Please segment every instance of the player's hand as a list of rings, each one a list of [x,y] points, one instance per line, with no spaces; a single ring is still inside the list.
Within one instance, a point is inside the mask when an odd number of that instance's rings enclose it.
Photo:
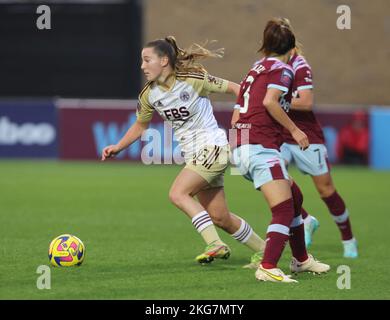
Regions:
[[[239,109],[234,109],[232,116],[231,123],[231,128],[234,128],[236,123],[236,121],[237,123],[240,117],[240,114]]]
[[[107,159],[112,157],[116,155],[120,152],[119,148],[115,145],[108,145],[110,146],[106,146],[102,151],[102,155],[101,160],[104,161]]]
[[[232,116],[232,120],[230,120],[230,125],[231,123],[232,128],[234,128],[234,126],[239,119],[240,121],[240,110],[235,109],[233,112]]]
[[[307,136],[303,131],[298,128],[294,128],[296,129],[292,131],[291,134],[294,139],[298,144],[300,146],[301,150],[304,150],[308,148],[309,146],[309,141]]]

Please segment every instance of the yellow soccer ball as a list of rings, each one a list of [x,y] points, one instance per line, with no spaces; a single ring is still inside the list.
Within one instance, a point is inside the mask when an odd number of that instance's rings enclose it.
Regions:
[[[77,265],[77,266],[81,265],[84,260],[85,254],[85,247],[83,243],[80,239],[75,236],[68,234],[64,234],[57,237],[50,243],[49,250],[49,257],[50,263],[54,266],[65,266],[67,267]]]

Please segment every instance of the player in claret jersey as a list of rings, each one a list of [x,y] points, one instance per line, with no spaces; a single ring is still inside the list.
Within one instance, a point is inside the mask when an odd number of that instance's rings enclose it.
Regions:
[[[321,263],[308,254],[305,246],[303,221],[301,215],[302,195],[299,188],[291,189],[289,179],[284,160],[278,150],[283,141],[282,131],[285,127],[290,133],[295,141],[302,149],[306,149],[310,144],[305,133],[298,128],[285,112],[289,110],[294,74],[292,68],[286,64],[290,58],[292,51],[295,47],[295,37],[292,31],[275,19],[268,22],[263,35],[263,43],[260,50],[265,56],[255,64],[241,83],[240,92],[237,102],[240,111],[239,118],[235,125],[237,132],[237,139],[233,155],[233,160],[244,177],[253,182],[255,189],[261,190],[272,212],[272,219],[267,231],[267,237],[264,255],[255,273],[256,279],[263,281],[284,282],[297,282],[283,272],[277,265],[287,241],[289,240],[293,255],[290,270],[295,273],[306,271],[317,273],[327,272],[330,268],[327,264]]]
[[[310,175],[322,199],[325,203],[328,209],[340,231],[344,250],[344,257],[349,258],[355,258],[358,256],[357,243],[353,235],[348,211],[343,200],[336,190],[331,177],[324,136],[320,125],[313,112],[313,94],[312,71],[310,66],[302,55],[302,51],[300,45],[293,49],[292,57],[288,63],[293,69],[295,75],[293,83],[293,97],[288,115],[302,131],[306,133],[310,142],[310,146],[305,150],[301,150],[291,134],[286,130],[283,131],[283,137],[285,142],[281,147],[281,153],[287,164],[294,161],[299,169],[305,174]],[[305,241],[308,248],[312,242],[312,235],[319,226],[317,219],[309,214],[303,209],[302,214],[305,224]],[[280,23],[292,30],[291,25],[288,19],[280,19]]]

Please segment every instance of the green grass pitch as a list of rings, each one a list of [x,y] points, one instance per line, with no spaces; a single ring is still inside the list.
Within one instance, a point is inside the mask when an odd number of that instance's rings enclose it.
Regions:
[[[305,274],[298,276],[299,284],[279,284],[256,282],[254,276],[254,271],[240,268],[250,259],[251,251],[220,230],[221,237],[232,247],[232,255],[229,260],[219,260],[208,266],[201,266],[194,262],[194,257],[204,249],[204,243],[192,226],[189,219],[168,201],[168,190],[180,168],[176,166],[148,166],[115,162],[0,161],[0,299],[390,299],[388,270],[390,259],[388,252],[390,172],[379,172],[364,168],[333,167],[333,176],[339,193],[344,197],[350,212],[355,235],[359,242],[360,256],[357,260],[343,259],[339,233],[324,204],[319,198],[309,177],[303,175],[293,168],[290,172],[300,185],[305,197],[304,207],[319,219],[321,225],[315,236],[311,253],[320,260],[330,264],[332,268],[328,275],[316,276]],[[263,238],[271,216],[261,193],[253,190],[251,184],[239,176],[227,175],[225,180],[227,198],[231,211],[243,216]],[[47,255],[48,245],[53,238],[64,233],[71,233],[81,238],[86,246],[86,257],[82,267],[62,268],[51,268],[51,290],[37,290],[37,266],[49,263]],[[339,276],[336,269],[341,265],[348,265],[351,271],[351,289],[339,290],[336,284]],[[290,252],[287,246],[279,265],[287,272]]]

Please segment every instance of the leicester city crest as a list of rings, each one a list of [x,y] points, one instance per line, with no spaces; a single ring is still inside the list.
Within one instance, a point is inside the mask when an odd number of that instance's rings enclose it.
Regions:
[[[190,98],[190,94],[186,91],[182,91],[180,94],[180,98],[183,102],[187,102]]]

